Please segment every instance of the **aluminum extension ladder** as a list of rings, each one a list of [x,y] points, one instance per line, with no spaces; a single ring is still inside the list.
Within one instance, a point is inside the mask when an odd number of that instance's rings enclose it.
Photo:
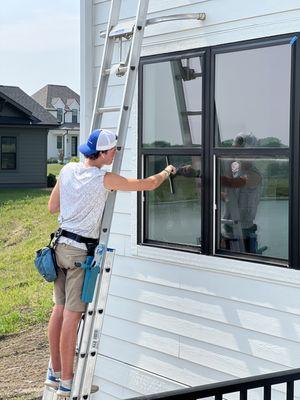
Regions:
[[[120,172],[130,115],[138,69],[145,26],[162,22],[185,19],[204,20],[206,17],[205,13],[194,13],[173,15],[147,19],[149,0],[138,0],[135,20],[124,24],[119,22],[122,0],[112,0],[106,32],[101,34],[105,39],[99,78],[95,99],[91,127],[91,132],[101,126],[103,115],[107,113],[119,113],[116,135],[118,136],[117,151],[113,165],[112,172],[116,173]],[[96,363],[98,347],[102,330],[104,311],[106,304],[112,270],[114,251],[107,248],[116,195],[115,191],[109,193],[101,222],[99,243],[95,251],[93,265],[98,265],[100,269],[92,302],[88,304],[83,321],[83,325],[79,332],[80,337],[77,341],[79,347],[70,400],[90,399],[92,382]],[[111,75],[121,76],[126,76],[121,103],[118,107],[106,105],[108,82]],[[56,392],[45,386],[43,400],[57,400]],[[120,62],[113,65],[114,48],[117,43],[120,47]],[[122,45],[123,41],[131,41],[126,58],[122,61]]]

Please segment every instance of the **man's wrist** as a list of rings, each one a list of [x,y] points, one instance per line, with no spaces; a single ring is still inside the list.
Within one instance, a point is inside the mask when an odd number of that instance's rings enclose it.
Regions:
[[[167,173],[168,177],[169,177],[171,173],[166,169],[162,170]]]

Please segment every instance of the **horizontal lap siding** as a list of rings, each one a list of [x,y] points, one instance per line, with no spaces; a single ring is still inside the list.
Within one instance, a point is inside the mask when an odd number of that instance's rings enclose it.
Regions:
[[[46,187],[47,183],[46,179],[47,169],[47,131],[44,129],[19,129],[10,128],[6,129],[0,129],[0,135],[5,136],[17,136],[17,169],[14,171],[0,171],[0,186],[39,187]]]
[[[268,282],[268,278],[259,280],[254,276],[239,276],[237,272],[243,273],[243,263],[233,265],[233,273],[224,273],[211,261],[206,263],[202,260],[190,266],[188,254],[185,265],[155,257],[151,258],[151,248],[147,257],[134,256],[136,233],[136,196],[130,193],[118,193],[109,244],[117,250],[95,375],[95,381],[101,388],[96,398],[110,400],[157,392],[234,378],[298,367],[300,355],[300,292],[298,284]],[[206,22],[180,21],[148,27],[145,34],[143,55],[208,46],[295,31],[300,28],[300,5],[298,0],[281,1],[277,0],[242,2],[235,0],[218,1],[214,0],[193,1],[181,0],[150,0],[150,17],[166,14],[193,12],[207,12]],[[89,44],[92,57],[84,76],[89,88],[84,94],[85,120],[90,120],[92,100],[96,90],[103,49],[103,41],[98,34],[106,28],[110,0],[93,0],[93,26],[89,27],[94,41]],[[128,177],[136,177],[137,155],[137,98],[136,95],[131,114],[121,174]],[[117,105],[125,79],[111,78],[109,84],[107,105]],[[136,0],[126,0],[122,12],[123,18],[133,18]],[[116,115],[110,114],[103,121],[102,127],[115,129],[117,125]],[[281,399],[283,387],[277,387],[274,399]],[[261,398],[257,392],[251,394],[249,398]],[[117,50],[113,60],[118,61]],[[208,271],[212,264],[214,272]],[[272,269],[267,267],[272,277]],[[224,260],[229,266],[231,261]]]
[[[158,264],[133,258],[116,256],[103,330],[103,335],[99,353],[103,356],[160,376],[168,380],[191,386],[207,383],[260,374],[298,367],[299,358],[300,324],[299,320],[300,308],[295,306],[291,310],[291,304],[299,299],[299,289],[282,287],[264,283],[265,294],[259,293],[259,281],[257,296],[246,296],[251,289],[248,279],[223,276],[224,284],[216,278],[216,274],[199,271],[194,275],[194,281],[199,283],[199,287],[189,285],[189,269],[162,263]],[[230,294],[230,283],[245,289],[245,298],[233,289]],[[140,393],[153,393],[145,388]],[[289,290],[289,296],[285,298],[285,290]],[[283,388],[278,388],[278,397]]]

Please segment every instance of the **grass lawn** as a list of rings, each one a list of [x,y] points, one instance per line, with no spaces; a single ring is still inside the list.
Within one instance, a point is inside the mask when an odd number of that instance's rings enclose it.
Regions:
[[[63,164],[59,164],[55,163],[57,164],[47,164],[47,175],[51,173],[52,174],[56,175],[57,176],[59,175],[60,171],[64,165]]]
[[[0,335],[17,332],[34,324],[46,321],[49,317],[52,306],[52,284],[47,282],[38,274],[33,263],[35,250],[48,244],[48,236],[57,226],[57,217],[50,215],[47,209],[47,204],[50,192],[46,190],[34,189],[0,189],[0,277]]]

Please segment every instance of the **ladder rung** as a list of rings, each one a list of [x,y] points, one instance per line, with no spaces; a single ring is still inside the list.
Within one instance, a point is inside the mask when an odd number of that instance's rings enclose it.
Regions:
[[[107,112],[116,112],[120,111],[121,108],[119,107],[105,107],[101,108],[98,108],[97,110],[98,114],[101,114]]]
[[[110,38],[129,37],[133,34],[135,25],[132,21],[127,22],[129,23],[121,23],[117,25],[110,30],[109,35]]]
[[[113,65],[111,68],[105,69],[104,75],[116,74],[118,76],[122,76],[127,72],[128,68],[128,66],[123,66],[125,65],[116,64],[118,65]]]
[[[202,115],[202,111],[183,111],[185,112],[180,113],[184,115],[191,116]]]

